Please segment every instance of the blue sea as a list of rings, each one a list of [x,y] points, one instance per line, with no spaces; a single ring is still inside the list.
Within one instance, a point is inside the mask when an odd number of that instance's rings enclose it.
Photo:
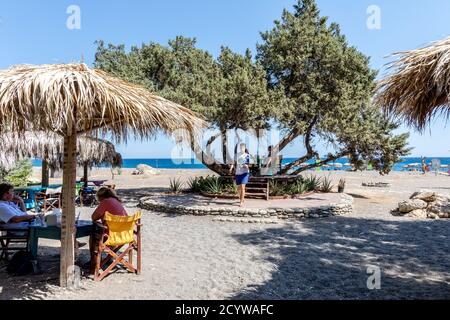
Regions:
[[[161,169],[204,169],[206,168],[202,163],[195,159],[123,159],[123,168],[136,168],[137,165],[144,164]],[[402,162],[395,164],[393,170],[396,171],[406,171],[405,166],[408,165],[421,163],[421,158],[409,157],[402,159]],[[431,164],[432,159],[437,159],[440,161],[440,165],[445,166],[450,166],[450,158],[446,157],[430,157],[426,159],[427,164]],[[334,162],[343,165],[343,169],[346,169],[345,164],[349,162],[347,158],[340,158]],[[283,164],[288,164],[298,159],[292,158],[283,159]],[[41,160],[33,160],[33,166],[41,166]],[[443,167],[440,171],[447,171],[449,168]],[[334,167],[330,167],[329,170],[334,170]]]

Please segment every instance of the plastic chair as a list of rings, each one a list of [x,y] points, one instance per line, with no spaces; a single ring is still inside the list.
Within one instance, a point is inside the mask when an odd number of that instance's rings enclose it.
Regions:
[[[107,229],[100,239],[98,249],[95,254],[95,266],[94,281],[100,281],[105,277],[112,272],[114,268],[120,264],[127,268],[131,273],[140,274],[141,270],[141,212],[139,211],[133,216],[116,216],[107,212],[104,219]],[[133,263],[133,252],[137,251],[137,256],[136,267]],[[112,263],[105,269],[105,267],[112,259]],[[108,254],[103,260],[102,253]],[[121,252],[122,247],[124,250]]]

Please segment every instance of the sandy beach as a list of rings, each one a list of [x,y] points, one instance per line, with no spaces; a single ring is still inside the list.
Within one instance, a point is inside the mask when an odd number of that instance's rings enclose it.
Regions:
[[[275,225],[214,222],[212,217],[178,216],[143,210],[143,270],[140,277],[120,271],[97,283],[88,278],[82,278],[80,290],[64,291],[57,287],[59,267],[59,241],[40,240],[39,259],[43,271],[41,275],[13,278],[7,276],[4,266],[0,267],[0,299],[273,299],[450,299],[450,220],[425,220],[397,217],[390,214],[399,201],[408,199],[413,192],[424,188],[450,195],[450,177],[410,172],[395,172],[383,177],[375,172],[336,172],[319,173],[331,177],[336,185],[340,178],[347,178],[346,192],[354,198],[355,209],[353,214],[347,216],[297,221],[288,221]],[[138,198],[167,189],[170,177],[181,177],[185,181],[190,177],[211,174],[208,170],[162,170],[161,175],[148,177],[131,175],[132,169],[124,169],[113,181],[130,214],[137,210]],[[367,283],[369,266],[379,267],[381,271],[381,290],[368,290]],[[90,175],[91,179],[111,179],[110,169],[94,169]],[[386,182],[392,185],[388,188],[370,188],[360,186],[364,182]],[[89,258],[86,246],[79,253],[78,262],[85,263]],[[76,209],[82,212],[82,218],[88,218],[93,208]],[[39,169],[35,168],[35,175],[39,178]],[[50,183],[58,183],[60,179],[52,179]]]

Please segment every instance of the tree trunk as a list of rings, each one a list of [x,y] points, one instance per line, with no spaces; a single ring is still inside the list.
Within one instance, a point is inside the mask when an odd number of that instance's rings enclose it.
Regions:
[[[317,152],[314,151],[312,146],[311,145],[312,132],[316,123],[317,123],[318,118],[316,115],[312,121],[309,126],[305,134],[305,139],[304,143],[306,150],[307,148],[307,153],[306,155],[291,163],[284,167],[280,174],[285,174],[290,170],[295,167],[307,161],[316,156],[317,156]],[[286,142],[285,146],[288,144]]]
[[[203,163],[207,168],[221,176],[225,176],[229,175],[229,171],[230,167],[229,165],[225,165],[219,164],[216,162],[214,158],[202,151],[201,147],[198,143],[197,138],[196,140],[191,133],[190,137],[191,143],[191,148],[193,151],[197,159]]]
[[[225,129],[221,129],[222,143],[222,152],[223,164],[227,164],[228,162],[228,141],[227,132]]]
[[[88,179],[89,165],[86,161],[83,165],[83,177],[84,187],[87,188],[88,184]]]
[[[41,183],[42,187],[48,187],[49,185],[49,165],[47,160],[43,159],[42,162],[42,168]]]
[[[74,248],[76,228],[75,223],[75,199],[76,177],[76,149],[77,137],[74,124],[72,125],[70,130],[64,138],[64,153],[63,176],[62,212],[61,231],[60,273],[60,286],[65,287],[72,286],[73,275],[75,271],[74,262]]]

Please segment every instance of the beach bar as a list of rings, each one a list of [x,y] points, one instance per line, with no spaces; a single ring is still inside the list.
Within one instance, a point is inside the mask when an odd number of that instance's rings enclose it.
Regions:
[[[93,69],[84,64],[60,64],[35,66],[26,65],[13,67],[7,70],[0,71],[0,133],[12,131],[22,134],[29,130],[57,133],[64,138],[62,214],[61,228],[60,283],[62,287],[71,286],[70,280],[74,271],[75,217],[76,159],[77,136],[87,133],[93,133],[103,135],[110,134],[117,142],[126,141],[129,134],[146,139],[159,131],[169,134],[181,129],[186,131],[188,136],[195,132],[199,132],[204,125],[203,121],[188,109],[151,93],[143,87],[128,83],[99,70]]]

